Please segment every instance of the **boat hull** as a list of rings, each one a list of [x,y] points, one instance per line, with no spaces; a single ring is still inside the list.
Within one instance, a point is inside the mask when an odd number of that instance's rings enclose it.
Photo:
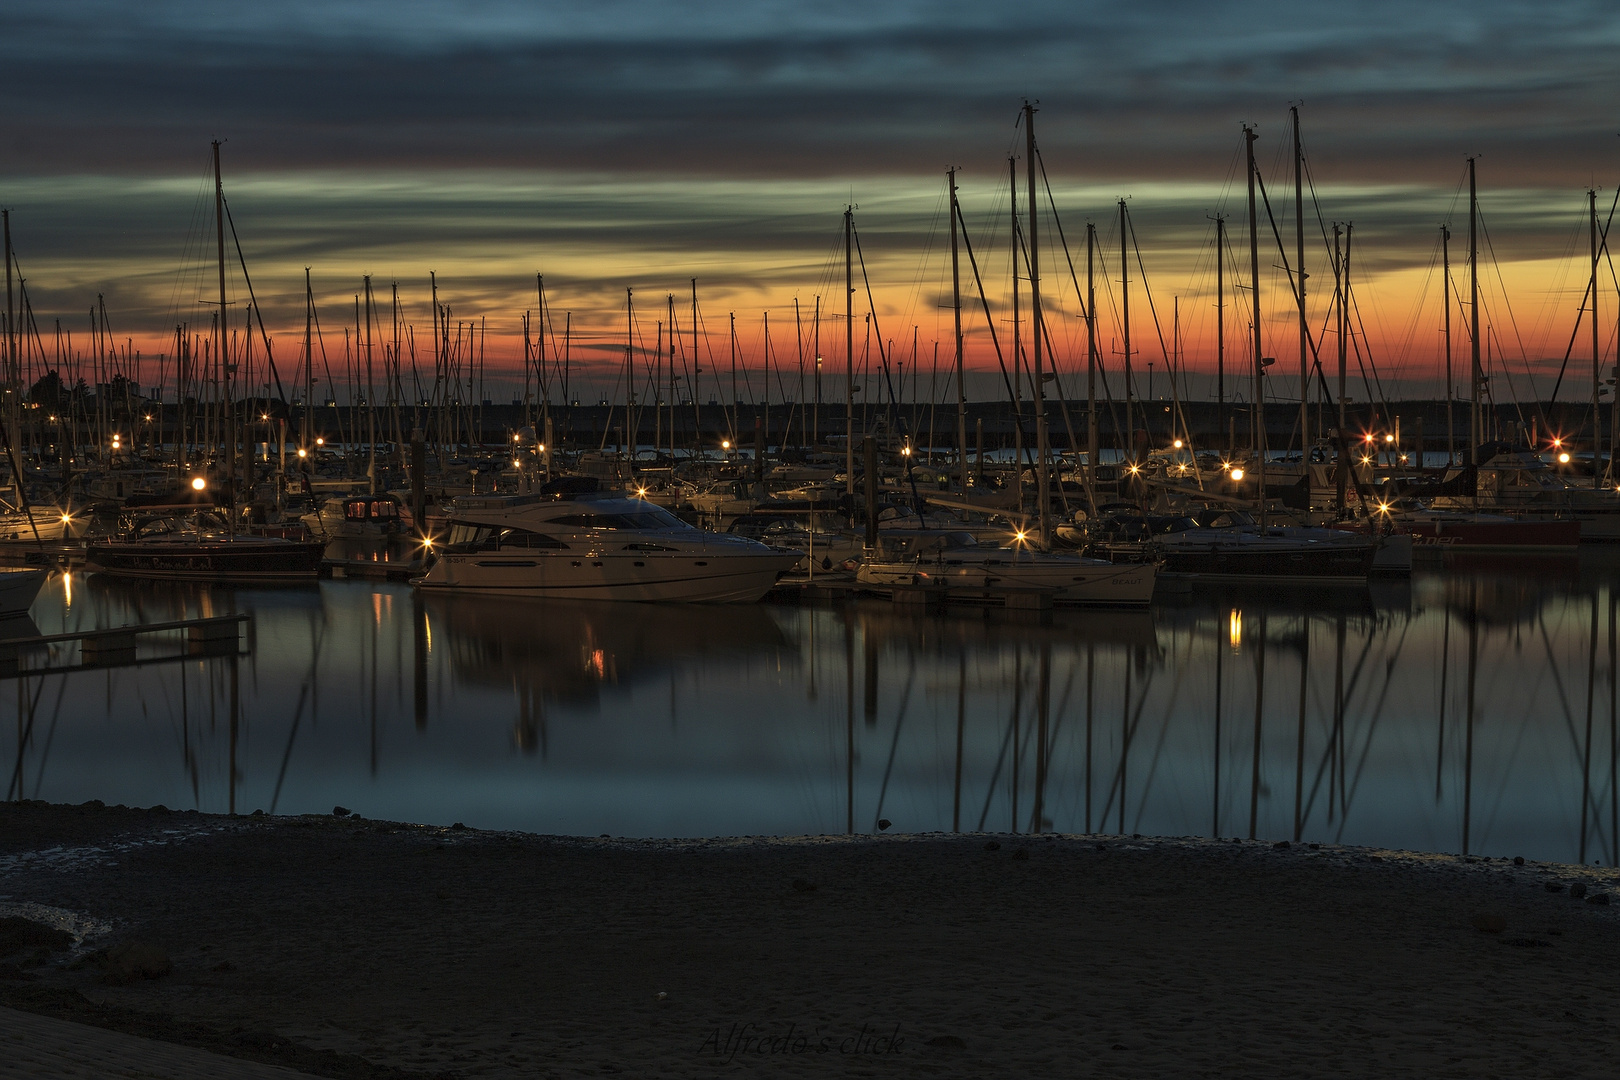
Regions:
[[[801,560],[802,553],[762,549],[757,552],[559,552],[527,551],[520,553],[484,552],[441,556],[427,574],[415,583],[423,590],[608,601],[648,602],[757,603],[781,576]]]
[[[47,575],[45,569],[0,569],[0,619],[10,619],[27,613],[42,587]]]
[[[89,570],[114,576],[178,580],[268,582],[315,579],[319,573],[325,548],[323,543],[277,542],[241,537],[231,540],[185,543],[97,542],[87,545],[86,563]]]
[[[1163,573],[1167,575],[1251,580],[1364,581],[1371,572],[1377,548],[1377,543],[1327,543],[1303,549],[1283,546],[1274,547],[1216,540],[1176,545],[1164,544],[1159,548],[1164,560]]]
[[[1411,520],[1402,526],[1413,536],[1415,544],[1425,547],[1436,547],[1448,550],[1518,550],[1529,551],[1552,550],[1572,550],[1578,547],[1583,535],[1582,522],[1574,520],[1525,521],[1471,521],[1464,519]]]
[[[876,587],[926,585],[942,586],[954,590],[1052,589],[1054,598],[1063,602],[1112,606],[1144,606],[1151,603],[1159,567],[1152,563],[1113,564],[1089,561],[1063,565],[1051,560],[1021,565],[1010,559],[1001,564],[969,563],[940,565],[932,562],[890,563],[870,562],[862,566],[856,577],[860,583]]]

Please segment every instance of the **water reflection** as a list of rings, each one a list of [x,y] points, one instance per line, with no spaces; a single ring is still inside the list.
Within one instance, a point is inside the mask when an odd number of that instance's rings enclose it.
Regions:
[[[418,595],[406,585],[339,580],[301,588],[228,590],[76,577],[51,581],[32,614],[43,632],[251,611],[248,656],[15,679],[16,732],[8,796],[293,813],[351,806],[370,816],[583,834],[698,835],[872,831],[886,818],[899,830],[1051,830],[1318,840],[1614,863],[1617,857],[1616,561],[1599,553],[1576,560],[1436,570],[1368,590],[1239,588],[1172,595],[1148,613],[1058,612],[1045,622],[1007,612],[904,613],[885,603],[809,608],[624,606]]]

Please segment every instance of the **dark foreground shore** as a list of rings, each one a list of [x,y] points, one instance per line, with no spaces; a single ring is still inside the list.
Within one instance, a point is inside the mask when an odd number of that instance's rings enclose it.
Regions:
[[[252,818],[30,803],[0,805],[0,987],[1,1004],[337,1077],[755,1076],[1601,1076],[1615,1073],[1614,1015],[1620,984],[1620,901],[1614,869],[1249,842],[1102,837],[940,836],[697,841],[580,840],[323,817]],[[87,936],[76,948],[48,926]]]

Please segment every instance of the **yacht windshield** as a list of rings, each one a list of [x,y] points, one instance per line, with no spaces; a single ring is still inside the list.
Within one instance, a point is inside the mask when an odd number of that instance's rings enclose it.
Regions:
[[[588,529],[623,530],[658,530],[690,527],[670,512],[656,507],[631,513],[593,513],[568,515],[550,519],[552,523]]]

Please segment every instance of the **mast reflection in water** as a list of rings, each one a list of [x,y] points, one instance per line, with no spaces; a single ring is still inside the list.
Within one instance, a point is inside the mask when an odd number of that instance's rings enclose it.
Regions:
[[[371,817],[556,833],[660,836],[872,832],[885,817],[900,831],[995,830],[1242,836],[1614,863],[1617,857],[1616,563],[1600,553],[1575,561],[1419,572],[1410,584],[1296,592],[1257,588],[1178,595],[1144,613],[1059,611],[1043,624],[998,611],[917,615],[877,602],[831,607],[705,607],[527,602],[466,596],[422,597],[403,585],[337,581],[304,588],[242,591],[54,577],[32,612],[42,633],[250,611],[249,654],[17,679],[9,797],[189,807],[212,811],[328,812],[338,803]]]

